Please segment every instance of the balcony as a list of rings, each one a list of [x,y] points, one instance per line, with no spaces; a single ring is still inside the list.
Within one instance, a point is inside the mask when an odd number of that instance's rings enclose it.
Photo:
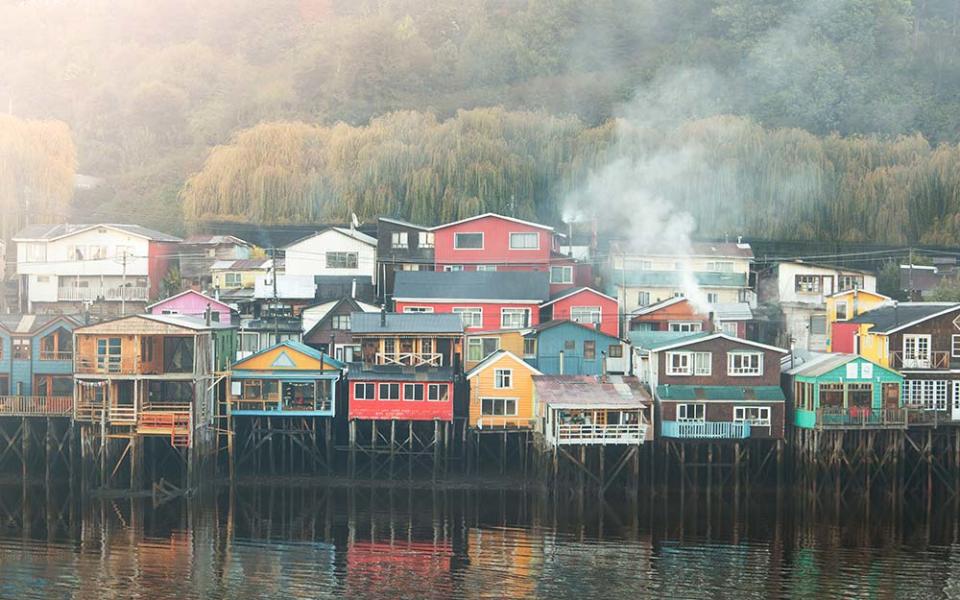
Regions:
[[[121,287],[72,287],[66,286],[58,288],[58,301],[70,302],[95,301],[101,300],[110,301],[122,301],[144,302],[148,300],[150,290],[146,287],[125,286]]]
[[[73,359],[73,351],[49,350],[45,350],[41,349],[39,353],[39,359],[42,361],[69,361]]]
[[[950,369],[950,352],[944,351],[937,351],[929,353],[922,353],[895,351],[891,353],[891,367],[898,370],[907,369]]]
[[[750,423],[746,422],[689,421],[662,421],[661,435],[664,437],[682,439],[745,439],[750,437],[751,431]]]
[[[69,396],[0,396],[0,416],[15,416],[19,417],[42,416],[70,416],[73,409],[73,398]]]
[[[558,424],[556,428],[555,445],[638,445],[643,443],[649,426],[645,423],[631,423],[629,424],[612,424],[608,425],[590,424]]]
[[[853,407],[847,409],[839,408],[821,408],[817,410],[817,428],[822,429],[903,429],[907,427],[910,411],[904,408],[888,409],[877,409]]]
[[[395,352],[397,353],[376,353],[376,360],[378,365],[395,365],[415,367],[426,366],[438,367],[443,366],[443,354],[437,353]]]
[[[476,424],[477,429],[485,430],[522,429],[533,429],[536,422],[534,419],[530,419],[514,416],[496,416],[486,415],[478,418]]]

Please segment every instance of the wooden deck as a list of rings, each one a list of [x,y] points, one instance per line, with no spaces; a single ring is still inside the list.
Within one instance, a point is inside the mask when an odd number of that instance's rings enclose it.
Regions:
[[[0,396],[0,417],[71,417],[73,408],[73,398],[68,396]]]

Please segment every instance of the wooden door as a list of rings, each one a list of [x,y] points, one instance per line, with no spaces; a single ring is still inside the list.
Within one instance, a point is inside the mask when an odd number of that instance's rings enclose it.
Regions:
[[[897,409],[900,405],[900,385],[896,383],[884,383],[882,389],[882,405],[884,409]]]

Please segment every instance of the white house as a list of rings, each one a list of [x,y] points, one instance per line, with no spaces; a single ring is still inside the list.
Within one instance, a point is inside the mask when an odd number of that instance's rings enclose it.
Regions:
[[[310,276],[319,275],[342,275],[347,276],[364,275],[376,282],[376,239],[357,230],[339,227],[331,227],[294,242],[285,248],[285,274],[290,275]]]
[[[853,289],[860,289],[876,293],[876,276],[868,271],[823,265],[801,261],[779,262],[773,269],[769,276],[761,277],[758,286],[759,298],[762,303],[778,305],[784,316],[784,332],[786,337],[781,344],[786,347],[792,342],[794,348],[820,352],[827,351],[827,321],[826,298],[836,293]]]
[[[179,238],[135,225],[123,224],[94,224],[90,225],[61,224],[57,225],[31,225],[19,232],[13,239],[16,244],[16,257],[22,307],[26,311],[42,313],[70,311],[78,311],[86,305],[108,315],[135,312],[143,309],[148,299],[158,295],[162,279],[166,276],[170,263],[176,259]]]

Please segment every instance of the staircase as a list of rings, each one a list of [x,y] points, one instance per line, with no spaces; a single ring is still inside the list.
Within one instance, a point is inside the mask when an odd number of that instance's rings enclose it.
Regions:
[[[145,412],[141,413],[138,425],[138,432],[145,435],[169,435],[171,444],[174,448],[187,448],[191,446],[192,419],[191,412]]]

